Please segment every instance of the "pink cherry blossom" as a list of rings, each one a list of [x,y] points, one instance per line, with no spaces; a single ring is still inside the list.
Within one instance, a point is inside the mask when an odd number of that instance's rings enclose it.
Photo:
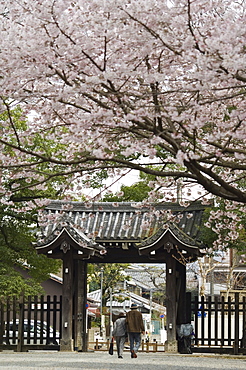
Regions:
[[[181,0],[148,2],[144,0],[76,0],[72,2],[61,0],[27,0],[23,1],[5,0],[0,3],[0,33],[0,85],[1,89],[0,106],[0,154],[1,203],[10,205],[9,201],[24,188],[45,192],[49,179],[64,176],[64,184],[60,184],[60,190],[69,199],[75,188],[78,197],[83,195],[84,186],[90,186],[91,178],[104,168],[112,178],[131,169],[141,171],[154,176],[152,189],[148,202],[158,199],[165,201],[177,200],[176,189],[181,179],[183,193],[193,185],[198,183],[204,195],[203,203],[210,203],[212,197],[221,198],[243,211],[246,203],[245,182],[246,135],[245,112],[246,62],[245,47],[246,27],[246,2],[234,2],[227,0]],[[22,111],[22,125],[10,115],[18,106]],[[23,205],[28,209],[35,207],[33,202]],[[43,171],[42,163],[48,164],[48,171]],[[227,216],[238,225],[239,221],[231,216]],[[5,186],[11,178],[11,188]],[[189,199],[183,199],[181,203],[186,205]],[[215,218],[221,219],[225,215],[218,214]],[[187,190],[187,198],[193,193]]]

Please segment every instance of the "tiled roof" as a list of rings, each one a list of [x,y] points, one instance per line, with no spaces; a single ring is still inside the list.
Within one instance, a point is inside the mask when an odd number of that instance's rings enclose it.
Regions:
[[[54,249],[57,241],[62,240],[63,235],[66,234],[73,242],[73,246],[80,252],[88,257],[96,252],[100,253],[104,251],[104,247],[92,240],[79,229],[78,230],[75,226],[71,226],[69,222],[65,222],[63,217],[63,221],[59,223],[55,223],[55,229],[50,233],[49,233],[42,238],[40,238],[36,244],[37,251],[41,250],[45,247],[46,250],[50,250]],[[66,244],[61,246],[60,250],[66,248]]]
[[[49,221],[43,229],[43,236],[47,239],[55,230],[59,224],[68,225],[72,226],[79,233],[98,243],[109,242],[142,242],[146,239],[153,236],[159,230],[165,228],[165,224],[172,228],[174,234],[184,240],[186,238],[190,243],[199,240],[199,228],[204,208],[200,203],[193,204],[186,208],[175,204],[165,204],[141,208],[141,205],[137,203],[119,203],[117,206],[112,203],[94,203],[89,205],[84,203],[76,202],[72,202],[52,201],[46,208],[44,214],[55,217],[53,221]],[[40,239],[40,245],[42,244]]]
[[[185,258],[194,261],[197,257],[202,255],[203,244],[199,240],[200,228],[204,206],[198,203],[193,204],[186,208],[176,204],[161,204],[142,207],[140,203],[100,203],[88,204],[77,202],[52,201],[43,212],[41,222],[41,233],[35,246],[38,252],[46,254],[50,257],[62,259],[70,248],[74,258],[84,260],[89,259],[91,263],[143,263],[153,261],[164,262],[171,255],[179,253],[186,254]]]

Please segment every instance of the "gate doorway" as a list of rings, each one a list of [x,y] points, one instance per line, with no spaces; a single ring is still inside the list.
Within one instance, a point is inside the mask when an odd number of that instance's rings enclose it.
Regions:
[[[62,331],[61,350],[68,351],[78,350],[87,351],[86,314],[87,290],[87,263],[166,263],[166,302],[167,340],[164,349],[169,352],[177,352],[176,326],[188,322],[190,316],[187,310],[186,297],[186,266],[183,260],[191,262],[196,260],[198,256],[202,256],[203,245],[199,240],[199,227],[201,223],[204,206],[197,203],[185,208],[177,204],[168,204],[139,208],[139,204],[119,203],[117,206],[111,203],[95,203],[88,205],[83,203],[54,201],[47,206],[43,213],[44,226],[42,230],[43,234],[36,244],[36,252],[45,254],[49,257],[63,260]],[[73,329],[73,316],[76,318]]]

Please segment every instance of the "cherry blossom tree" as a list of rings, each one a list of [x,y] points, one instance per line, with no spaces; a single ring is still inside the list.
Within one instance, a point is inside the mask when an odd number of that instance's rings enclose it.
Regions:
[[[243,209],[246,202],[245,184],[246,156],[245,143],[246,31],[246,6],[244,1],[214,0],[171,0],[167,1],[123,0],[18,0],[5,0],[0,2],[1,31],[0,54],[1,113],[7,118],[0,123],[1,135],[0,139],[1,153],[0,169],[2,201],[7,201],[23,187],[23,173],[33,180],[24,187],[44,189],[52,177],[70,177],[69,184],[78,191],[82,180],[89,185],[92,175],[104,170],[112,177],[123,174],[131,169],[141,171],[154,177],[149,185],[155,190],[170,187],[182,181],[189,195],[191,184],[199,184],[208,195],[217,196]],[[16,106],[21,107],[26,123],[25,128],[16,126],[11,113]],[[6,177],[12,177],[12,185],[7,192],[4,183]],[[36,145],[37,137],[41,138],[46,145]],[[162,194],[164,201],[171,195]]]

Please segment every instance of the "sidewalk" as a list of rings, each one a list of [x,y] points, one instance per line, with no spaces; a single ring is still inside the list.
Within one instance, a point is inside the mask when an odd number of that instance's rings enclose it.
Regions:
[[[233,370],[246,369],[246,356],[200,355],[198,354],[192,355],[168,354],[164,353],[139,353],[137,359],[131,359],[128,351],[124,353],[123,359],[118,359],[116,353],[112,356],[105,352],[80,353],[74,352],[61,352],[51,351],[49,352],[39,351],[24,353],[3,352],[0,352],[0,369],[12,369],[17,370],[22,369],[29,370],[50,369],[48,370],[59,369],[107,370],[197,370],[215,370],[219,369],[228,370]]]

